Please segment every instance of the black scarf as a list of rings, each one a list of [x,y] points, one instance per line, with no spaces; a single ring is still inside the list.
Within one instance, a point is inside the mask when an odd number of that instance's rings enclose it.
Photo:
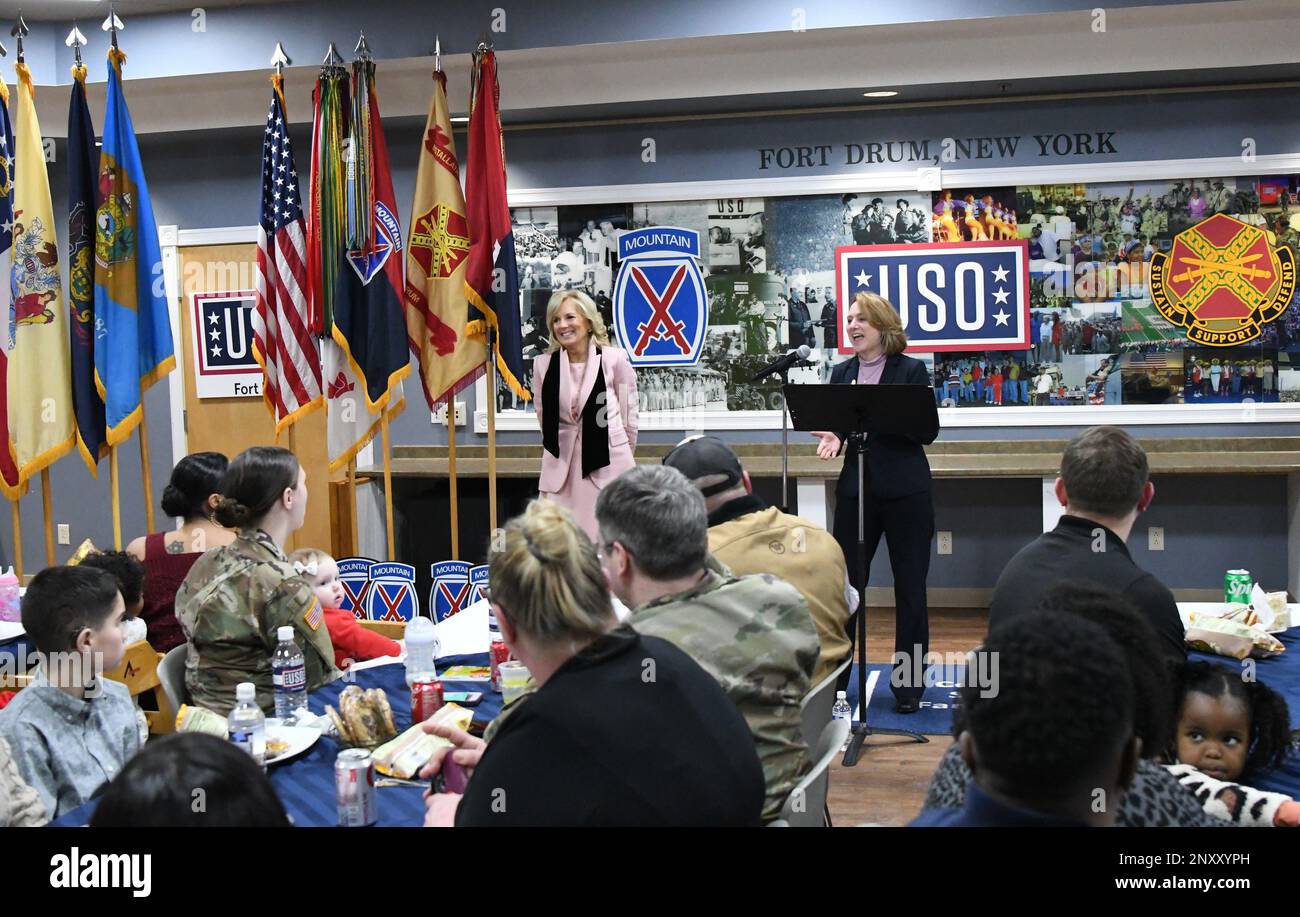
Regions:
[[[605,405],[606,388],[600,347],[595,348],[597,375],[593,389],[581,412],[582,434],[582,476],[588,478],[593,471],[609,466],[608,425],[600,422],[601,407]],[[554,457],[559,458],[559,398],[560,380],[558,367],[562,360],[562,352],[556,351],[549,365],[542,387],[543,427],[543,448]]]

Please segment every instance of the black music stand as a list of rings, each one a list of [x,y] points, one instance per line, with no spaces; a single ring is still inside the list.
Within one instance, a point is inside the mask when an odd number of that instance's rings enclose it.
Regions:
[[[853,449],[858,458],[858,548],[855,560],[861,571],[860,601],[857,620],[858,684],[858,724],[853,727],[852,737],[843,759],[844,767],[856,764],[866,737],[873,734],[905,736],[923,744],[929,741],[926,736],[907,730],[869,727],[866,717],[866,586],[871,558],[866,556],[864,475],[868,434],[878,433],[908,436],[919,441],[937,426],[937,412],[933,389],[926,385],[908,384],[868,385],[785,385],[783,391],[796,430],[849,433],[846,449]]]

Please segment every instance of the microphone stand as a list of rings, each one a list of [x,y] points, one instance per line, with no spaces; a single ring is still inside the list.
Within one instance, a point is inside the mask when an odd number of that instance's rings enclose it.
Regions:
[[[788,492],[788,426],[789,414],[785,396],[785,388],[789,383],[788,375],[789,367],[780,371],[781,384],[782,438],[782,513],[791,513]]]
[[[842,766],[851,767],[857,763],[866,737],[874,734],[907,737],[918,743],[929,743],[928,736],[904,729],[872,727],[867,722],[866,670],[867,666],[866,637],[866,584],[869,579],[870,558],[867,554],[865,543],[865,508],[864,471],[868,450],[866,434],[851,434],[846,448],[853,450],[857,456],[858,498],[858,526],[857,561],[861,568],[861,586],[859,590],[860,603],[857,611],[856,646],[858,657],[857,675],[858,697],[858,723],[853,726],[850,740],[842,760]],[[925,661],[921,660],[923,673]]]

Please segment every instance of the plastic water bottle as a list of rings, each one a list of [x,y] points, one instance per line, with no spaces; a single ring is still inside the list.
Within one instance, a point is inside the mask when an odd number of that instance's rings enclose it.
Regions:
[[[415,676],[423,676],[427,678],[436,678],[436,660],[440,647],[440,643],[434,624],[428,617],[417,615],[407,625],[405,631],[406,659],[406,680],[409,689],[416,679]]]
[[[847,700],[847,695],[845,691],[837,691],[835,704],[833,706],[831,711],[833,720],[846,720],[850,726],[850,735],[851,735],[853,711]],[[847,749],[849,738],[847,735],[841,750]]]
[[[20,585],[12,566],[0,575],[0,621],[12,622],[21,621],[20,596]]]
[[[249,753],[257,764],[264,765],[266,744],[265,717],[256,701],[255,686],[251,681],[238,684],[236,691],[237,703],[228,716],[228,734],[230,741]]]
[[[274,690],[275,714],[283,722],[288,723],[298,708],[307,706],[305,659],[294,638],[293,626],[280,626],[277,632],[279,642],[273,654],[271,661]]]

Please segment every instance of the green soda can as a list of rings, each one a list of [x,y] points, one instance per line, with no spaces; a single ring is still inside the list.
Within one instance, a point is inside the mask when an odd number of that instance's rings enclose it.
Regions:
[[[1247,569],[1228,570],[1224,579],[1224,602],[1231,604],[1249,604],[1253,586],[1251,575]]]

